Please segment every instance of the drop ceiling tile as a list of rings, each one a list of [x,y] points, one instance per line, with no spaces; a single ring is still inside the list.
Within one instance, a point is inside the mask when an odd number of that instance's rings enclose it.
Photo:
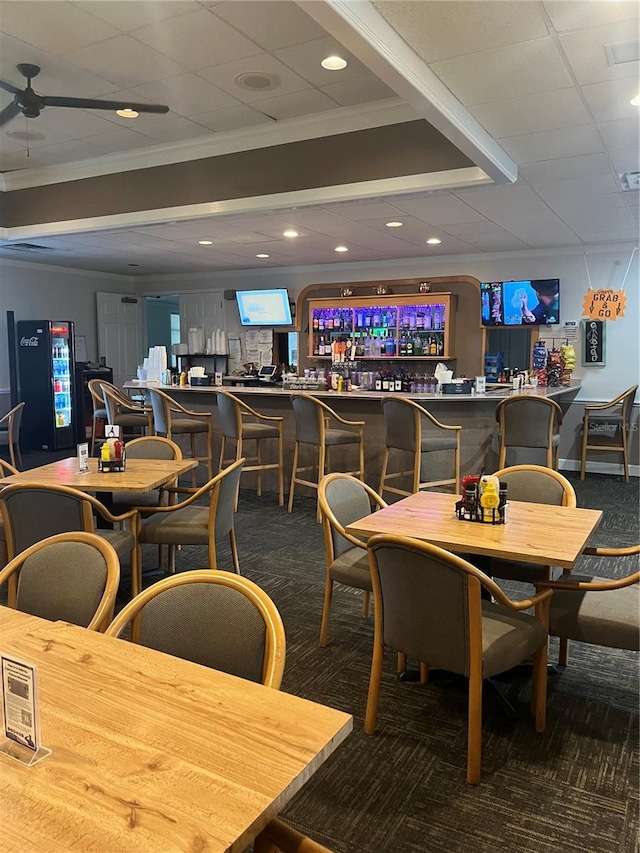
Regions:
[[[507,137],[539,132],[564,127],[578,126],[588,124],[591,119],[574,87],[555,91],[552,96],[546,93],[531,94],[520,98],[514,98],[472,107],[470,111],[493,137]]]
[[[394,202],[395,206],[431,225],[438,226],[444,226],[452,224],[478,221],[484,219],[483,215],[453,195],[441,195],[406,201],[400,201]]]
[[[448,0],[430,1],[427,8],[421,0],[398,2],[394,0],[374,0],[373,5],[419,55],[429,63],[502,45],[524,42],[547,35],[546,24],[537,3],[525,3],[512,0],[488,0],[484,2],[459,2],[453,3]]]
[[[172,59],[147,46],[129,36],[122,35],[104,42],[66,54],[65,58],[70,62],[113,82],[122,88],[129,88],[147,82],[177,75],[185,69]]]
[[[480,104],[542,92],[547,92],[570,87],[572,80],[564,65],[562,58],[552,38],[542,38],[520,44],[505,46],[431,64],[431,68],[460,101],[467,106]]]
[[[118,122],[132,121],[127,119],[118,119],[115,113],[104,111],[95,111],[68,109],[46,108],[38,119],[31,120],[35,129],[42,126],[42,132],[46,132],[46,128],[62,133],[74,138],[80,138],[116,130],[119,126]]]
[[[580,202],[584,203],[595,202],[598,196],[610,193],[616,193],[619,189],[616,179],[612,176],[603,175],[589,179],[582,178],[544,183],[536,185],[535,192],[550,204],[572,205]]]
[[[43,146],[72,141],[70,135],[56,131],[39,123],[32,119],[31,120],[18,117],[3,127],[0,133],[0,151],[7,153],[17,153],[21,151],[26,152],[27,147],[32,151]],[[12,134],[20,134],[19,138],[14,138]]]
[[[529,244],[510,234],[504,232],[501,234],[483,234],[473,238],[467,238],[466,242],[475,247],[485,252],[504,251],[511,251],[529,248]]]
[[[582,87],[582,92],[593,117],[597,123],[629,118],[638,120],[638,108],[630,104],[631,99],[638,94],[639,86],[637,75],[628,78],[601,83],[586,85]]]
[[[107,39],[120,34],[117,29],[69,2],[49,2],[41,0],[33,0],[29,2],[4,2],[2,6],[1,19],[3,32],[54,55],[60,55]]]
[[[552,22],[555,29],[559,32],[590,27],[599,27],[614,22],[632,19],[637,16],[637,4],[633,2],[602,2],[602,0],[582,0],[578,3],[573,0],[545,0],[544,7]]]
[[[269,123],[273,123],[273,119],[246,105],[240,105],[192,116],[199,123],[217,132],[229,131]]]
[[[325,33],[321,27],[301,9],[291,2],[272,2],[272,0],[258,0],[254,2],[247,0],[247,2],[224,2],[215,4],[214,13],[267,51],[271,51],[323,37]]]
[[[172,19],[169,27],[162,22],[135,31],[133,35],[139,41],[154,48],[164,55],[170,57],[187,69],[197,70],[234,61],[260,53],[260,48],[206,9],[201,8],[196,11]]]
[[[302,92],[298,92],[260,101],[260,110],[274,119],[281,120],[320,112],[335,109],[338,105],[323,93],[313,88]]]
[[[264,52],[251,57],[200,71],[200,75],[243,102],[250,104],[271,98],[309,89],[309,84],[275,58]],[[246,89],[237,85],[234,81],[238,75],[252,72],[275,75],[279,82],[274,88],[260,91]]]
[[[396,93],[374,75],[368,75],[352,80],[336,83],[320,88],[324,93],[343,106],[349,106],[379,100],[396,97]]]
[[[519,176],[530,184],[536,184],[551,181],[560,181],[583,177],[588,178],[601,175],[611,175],[611,166],[607,155],[603,153],[595,153],[531,163],[521,166],[519,170]]]
[[[352,79],[370,74],[369,69],[347,50],[336,40],[328,36],[307,43],[275,51],[275,55],[284,63],[315,86],[323,86]],[[337,54],[347,61],[348,65],[340,71],[325,70],[321,65],[321,61],[328,56]]]
[[[614,170],[618,173],[623,173],[633,171],[640,171],[640,151],[637,146],[632,148],[622,149],[614,151],[610,154]]]
[[[141,96],[142,99],[158,103],[167,104],[174,113],[183,116],[189,116],[200,113],[239,105],[238,100],[215,86],[210,82],[195,74],[185,74],[149,83],[133,88],[132,94]]]
[[[568,33],[560,36],[560,43],[568,59],[572,69],[579,84],[595,83],[633,76],[637,79],[640,63],[631,61],[613,65],[609,65],[604,45],[613,45],[638,39],[638,24],[636,19],[635,27],[628,21],[615,23]]]
[[[211,136],[211,130],[183,117],[169,113],[165,115],[155,114],[141,114],[135,122],[135,131],[148,137],[155,142],[168,143],[188,139],[196,139]]]
[[[86,137],[84,141],[94,146],[96,155],[128,150],[136,148],[148,147],[154,143],[150,138],[131,130],[121,129],[115,129],[109,132]]]
[[[488,235],[499,236],[508,234],[508,232],[487,219],[483,219],[476,222],[463,223],[446,225],[441,227],[444,232],[449,235],[456,236],[465,241],[471,242],[472,239],[479,239],[481,235]]]
[[[570,127],[519,136],[498,139],[499,144],[514,161],[519,164],[575,155],[597,153],[603,151],[603,144],[596,128],[592,123],[579,127]]]
[[[636,114],[624,119],[608,122],[601,123],[597,125],[606,146],[609,151],[613,151],[623,148],[640,147],[640,115],[637,111]]]
[[[147,0],[127,0],[127,2],[114,2],[114,0],[87,0],[87,2],[79,2],[72,4],[126,32],[199,9],[198,4],[189,0],[155,0],[151,2]]]
[[[386,202],[361,202],[363,203],[349,204],[344,203],[335,207],[335,212],[343,217],[357,221],[382,217],[397,218],[398,212],[397,208],[391,204]]]
[[[34,150],[29,157],[29,167],[46,166],[51,165],[94,157],[99,153],[95,147],[81,140],[71,140],[71,141],[59,143]],[[20,168],[20,166],[15,166],[12,168]]]

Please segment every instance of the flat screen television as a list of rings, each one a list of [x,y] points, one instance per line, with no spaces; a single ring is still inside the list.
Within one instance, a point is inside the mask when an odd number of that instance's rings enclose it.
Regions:
[[[560,299],[560,288],[559,279],[544,279],[495,282],[482,282],[481,287],[481,324],[486,327],[540,326],[559,323],[560,313],[559,303]]]
[[[287,289],[271,289],[267,290],[235,291],[241,325],[246,326],[286,326],[292,324],[292,316]]]

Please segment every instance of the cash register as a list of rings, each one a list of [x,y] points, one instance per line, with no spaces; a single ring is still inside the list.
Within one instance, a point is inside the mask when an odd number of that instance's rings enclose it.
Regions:
[[[259,369],[258,378],[261,383],[272,383],[277,381],[281,378],[278,375],[278,370],[276,365],[264,365]]]

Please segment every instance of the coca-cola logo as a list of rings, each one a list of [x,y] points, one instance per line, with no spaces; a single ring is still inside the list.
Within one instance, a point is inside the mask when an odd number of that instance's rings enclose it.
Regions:
[[[25,347],[37,347],[39,344],[39,339],[36,335],[29,338],[23,336],[20,340],[20,346]]]

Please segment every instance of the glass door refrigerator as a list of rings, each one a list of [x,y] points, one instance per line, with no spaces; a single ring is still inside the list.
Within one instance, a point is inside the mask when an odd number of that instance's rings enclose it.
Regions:
[[[76,402],[73,375],[73,366],[75,362],[73,322],[68,321],[18,321],[17,326],[17,342],[20,394],[20,399],[25,402],[21,432],[21,440],[25,450],[45,450],[56,451],[75,447]]]

